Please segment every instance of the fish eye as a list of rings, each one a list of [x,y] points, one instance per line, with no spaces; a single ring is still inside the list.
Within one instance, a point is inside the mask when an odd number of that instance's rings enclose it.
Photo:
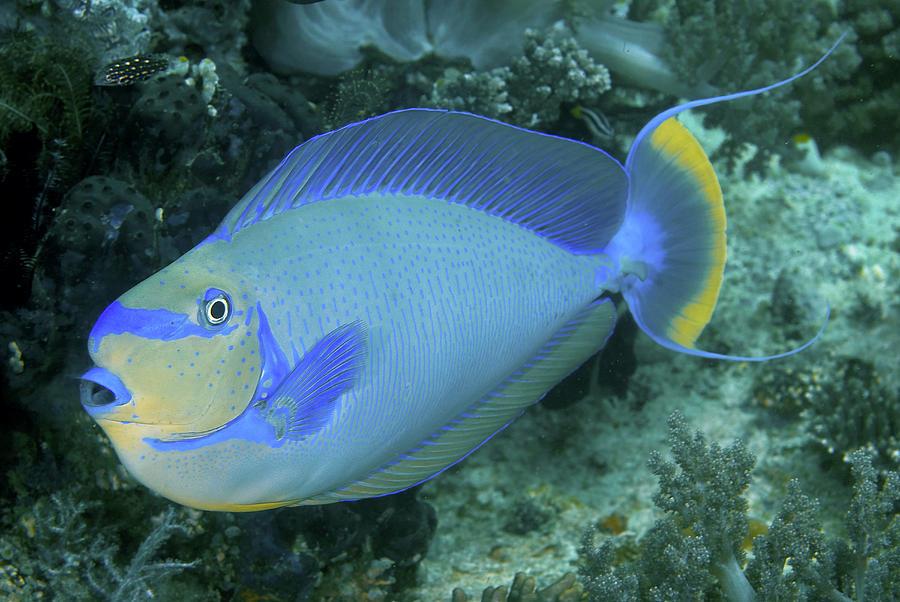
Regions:
[[[230,298],[223,292],[212,288],[207,294],[202,310],[202,316],[208,326],[219,326],[225,323],[229,318],[232,312],[232,306]]]

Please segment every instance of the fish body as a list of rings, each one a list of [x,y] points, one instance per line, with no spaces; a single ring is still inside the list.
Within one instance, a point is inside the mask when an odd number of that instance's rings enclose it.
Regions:
[[[217,240],[197,248],[147,282],[155,299],[174,298],[167,308],[180,316],[192,316],[208,288],[228,291],[234,302],[235,331],[212,337],[190,335],[174,350],[172,341],[95,331],[93,354],[100,365],[116,365],[128,389],[154,391],[141,400],[91,411],[112,438],[141,453],[119,454],[131,472],[155,483],[160,493],[189,505],[209,507],[214,504],[188,492],[221,489],[229,494],[213,506],[251,505],[259,500],[299,499],[317,501],[364,496],[365,491],[316,497],[373,473],[424,444],[425,435],[437,434],[519,368],[595,297],[591,264],[505,221],[489,218],[464,206],[429,200],[361,197],[342,203],[343,220],[335,220],[330,203],[319,203],[266,220],[227,241]],[[298,440],[278,436],[265,412],[251,407],[265,362],[283,367],[272,379],[282,379],[304,353],[341,324],[363,323],[367,361],[354,386],[334,408],[333,423]],[[153,315],[138,309],[146,292],[138,288],[123,296],[100,321],[139,322]],[[606,332],[591,332],[592,343],[578,357],[583,361],[602,346],[615,318],[610,305]],[[483,440],[517,416],[522,409],[517,402],[483,430]],[[164,425],[147,424],[163,414],[172,418]],[[203,277],[199,288],[187,284],[197,272]],[[532,284],[552,274],[553,282],[538,288]],[[175,439],[174,433],[202,433],[206,435]],[[132,379],[127,365],[142,365]],[[246,434],[258,427],[270,432]],[[191,404],[181,403],[189,390]]]
[[[159,73],[166,71],[170,65],[170,60],[168,56],[155,54],[145,54],[124,58],[111,62],[102,68],[95,81],[95,85],[112,86],[127,86],[150,78]]]
[[[656,117],[639,135],[624,167],[603,151],[578,142],[531,132],[469,114],[419,109],[394,112],[330,132],[301,144],[232,209],[214,233],[183,257],[122,295],[103,312],[90,334],[88,348],[95,365],[83,377],[82,404],[106,432],[126,468],[148,487],[177,502],[207,510],[250,510],[357,499],[394,493],[427,480],[471,453],[602,347],[616,323],[610,293],[621,292],[642,329],[668,348],[709,357],[722,357],[692,347],[715,306],[725,259],[725,221],[721,195],[712,167],[697,142],[671,116],[685,108],[754,93],[760,90],[684,104]]]

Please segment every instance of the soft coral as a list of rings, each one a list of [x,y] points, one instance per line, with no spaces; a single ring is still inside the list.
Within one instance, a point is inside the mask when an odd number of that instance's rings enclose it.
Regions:
[[[790,481],[788,495],[766,533],[754,538],[750,562],[745,564],[744,542],[749,534],[745,493],[755,460],[739,440],[725,449],[714,443],[707,444],[701,432],[691,436],[683,416],[677,412],[669,418],[670,440],[674,462],[668,462],[655,453],[648,464],[661,483],[654,503],[667,513],[639,542],[640,556],[631,562],[617,562],[617,549],[610,539],[596,548],[593,529],[587,532],[581,546],[582,565],[579,571],[591,600],[699,599],[718,593],[729,600],[742,602],[757,599],[828,600],[883,600],[900,598],[900,479],[898,472],[887,473],[879,489],[879,474],[873,469],[871,454],[861,449],[848,455],[853,481],[853,496],[846,520],[847,539],[827,539],[816,517],[817,504],[801,493],[798,482]]]

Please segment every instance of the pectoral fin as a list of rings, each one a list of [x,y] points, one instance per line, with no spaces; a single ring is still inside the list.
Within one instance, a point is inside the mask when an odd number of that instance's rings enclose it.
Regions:
[[[357,321],[339,327],[329,333],[310,348],[268,399],[263,410],[266,421],[275,428],[276,439],[303,439],[325,426],[333,414],[338,398],[353,386],[365,363],[367,354],[365,329],[362,323]]]

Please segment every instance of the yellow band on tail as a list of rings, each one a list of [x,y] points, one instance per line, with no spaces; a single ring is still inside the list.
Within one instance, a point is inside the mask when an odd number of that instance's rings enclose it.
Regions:
[[[709,246],[710,264],[698,292],[678,310],[679,314],[674,317],[666,333],[668,337],[680,345],[690,348],[710,319],[718,298],[726,257],[726,219],[721,190],[714,170],[704,151],[696,140],[684,126],[673,117],[664,122],[650,135],[649,143],[663,156],[669,158],[684,175],[693,181],[699,194],[706,202],[706,216],[711,228],[706,242]]]

